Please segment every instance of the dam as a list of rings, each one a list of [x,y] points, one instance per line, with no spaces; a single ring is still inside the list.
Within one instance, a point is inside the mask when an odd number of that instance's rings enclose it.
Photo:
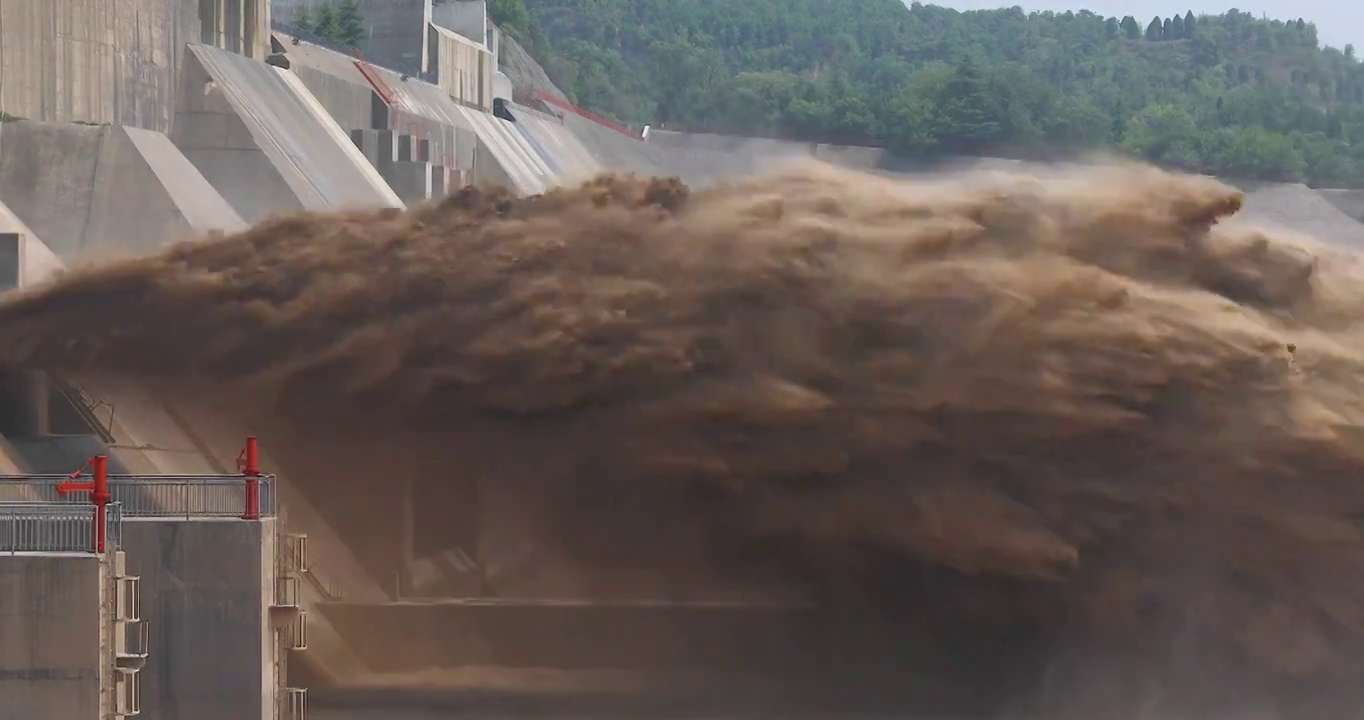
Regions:
[[[565,713],[711,713],[833,706],[862,714],[968,708],[980,689],[944,684],[960,666],[989,667],[997,649],[988,633],[956,638],[961,656],[907,660],[900,649],[927,640],[928,630],[798,598],[778,599],[740,587],[620,591],[610,599],[542,589],[571,586],[543,541],[529,533],[504,491],[507,478],[529,476],[534,461],[514,451],[456,468],[437,466],[400,441],[344,434],[323,439],[180,389],[97,374],[4,371],[0,381],[0,719],[286,720],[527,713],[548,706]],[[517,86],[504,70],[512,41],[489,22],[483,0],[384,0],[363,5],[377,46],[363,54],[290,26],[289,2],[258,0],[0,0],[0,112],[0,288],[20,292],[91,261],[143,256],[297,212],[413,207],[469,186],[538,193],[612,170],[679,177],[694,185],[750,174],[785,158],[808,158],[885,173],[907,170],[882,150],[652,130],[648,137],[580,109],[542,87]],[[1251,189],[1247,213],[1347,245],[1364,242],[1364,227],[1306,186],[1286,185]]]

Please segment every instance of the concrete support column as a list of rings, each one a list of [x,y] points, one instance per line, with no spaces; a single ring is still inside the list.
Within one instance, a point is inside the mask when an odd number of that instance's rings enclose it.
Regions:
[[[47,373],[39,371],[24,371],[20,373],[23,396],[27,408],[26,421],[31,435],[37,437],[45,436],[51,434],[51,422],[50,403],[51,385]]]
[[[24,237],[18,232],[5,232],[0,234],[0,291],[18,288],[21,282],[21,268],[22,264],[21,249]]]
[[[446,166],[440,165],[430,165],[431,175],[430,185],[433,198],[442,198],[447,196],[451,193],[451,189],[449,185],[450,171]]]
[[[398,135],[390,130],[357,130],[350,131],[352,140],[374,167],[383,173],[400,158],[399,153]]]
[[[50,413],[50,385],[46,373],[35,371],[11,371],[0,374],[0,426],[4,433],[20,438],[30,438],[48,436],[51,430]]]
[[[411,204],[423,202],[432,197],[432,176],[429,163],[398,161],[380,168],[381,175],[404,203]]]

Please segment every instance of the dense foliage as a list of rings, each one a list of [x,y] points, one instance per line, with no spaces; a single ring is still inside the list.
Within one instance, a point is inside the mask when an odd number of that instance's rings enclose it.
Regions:
[[[1320,185],[1364,185],[1364,69],[1352,49],[1321,48],[1311,23],[1259,19],[1235,9],[1214,17],[1108,18],[1086,12],[1027,14],[1019,9],[965,12],[888,0],[491,0],[492,16],[527,43],[562,89],[590,110],[637,123],[648,122],[692,130],[757,134],[836,143],[886,146],[918,155],[994,153],[1023,154],[1113,145],[1168,166],[1248,178],[1301,179]]]
[[[312,10],[306,5],[300,6],[295,15],[292,24],[296,28],[335,42],[345,47],[360,48],[366,38],[365,24],[358,0],[342,0],[338,3],[328,2],[318,2]]]

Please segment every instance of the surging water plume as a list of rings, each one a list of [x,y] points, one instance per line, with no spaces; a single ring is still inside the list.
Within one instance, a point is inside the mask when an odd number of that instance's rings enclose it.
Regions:
[[[418,436],[426,460],[474,463],[482,454],[516,453],[545,532],[585,568],[657,562],[656,576],[688,565],[771,572],[819,596],[946,627],[1021,627],[1037,640],[1019,655],[1052,660],[1048,683],[1064,708],[1086,717],[1134,717],[1157,685],[1169,706],[1220,710],[1233,701],[1298,716],[1357,700],[1364,659],[1364,450],[1356,430],[1364,420],[1364,288],[1349,258],[1325,256],[1311,244],[1217,224],[1240,209],[1241,194],[1217,181],[1116,164],[1044,175],[991,174],[894,181],[813,166],[697,191],[674,181],[611,177],[529,199],[471,189],[421,209],[282,218],[228,238],[179,246],[158,257],[86,270],[0,303],[0,360],[14,366],[180,382],[258,398],[293,426],[321,432],[339,422],[377,437]]]

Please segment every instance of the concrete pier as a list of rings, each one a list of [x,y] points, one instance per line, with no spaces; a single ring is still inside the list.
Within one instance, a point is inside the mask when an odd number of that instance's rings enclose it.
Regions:
[[[63,718],[95,720],[102,717],[101,698],[109,673],[102,657],[101,645],[108,639],[101,629],[105,567],[98,555],[32,555],[0,556],[0,699],[0,720],[25,720],[39,718]]]
[[[291,646],[303,645],[302,616],[287,573],[282,573],[275,518],[248,520],[218,517],[160,518],[132,518],[125,523],[124,538],[131,572],[142,576],[143,614],[149,623],[150,658],[143,673],[142,719],[151,720],[232,720],[289,718],[290,693],[283,682]]]
[[[138,618],[137,580],[126,575],[125,556],[117,549],[120,536],[117,508],[105,514],[106,551],[96,553],[93,532],[94,508],[88,505],[36,502],[0,503],[0,720],[102,720],[137,715],[139,700],[138,672],[146,660],[143,627]]]

